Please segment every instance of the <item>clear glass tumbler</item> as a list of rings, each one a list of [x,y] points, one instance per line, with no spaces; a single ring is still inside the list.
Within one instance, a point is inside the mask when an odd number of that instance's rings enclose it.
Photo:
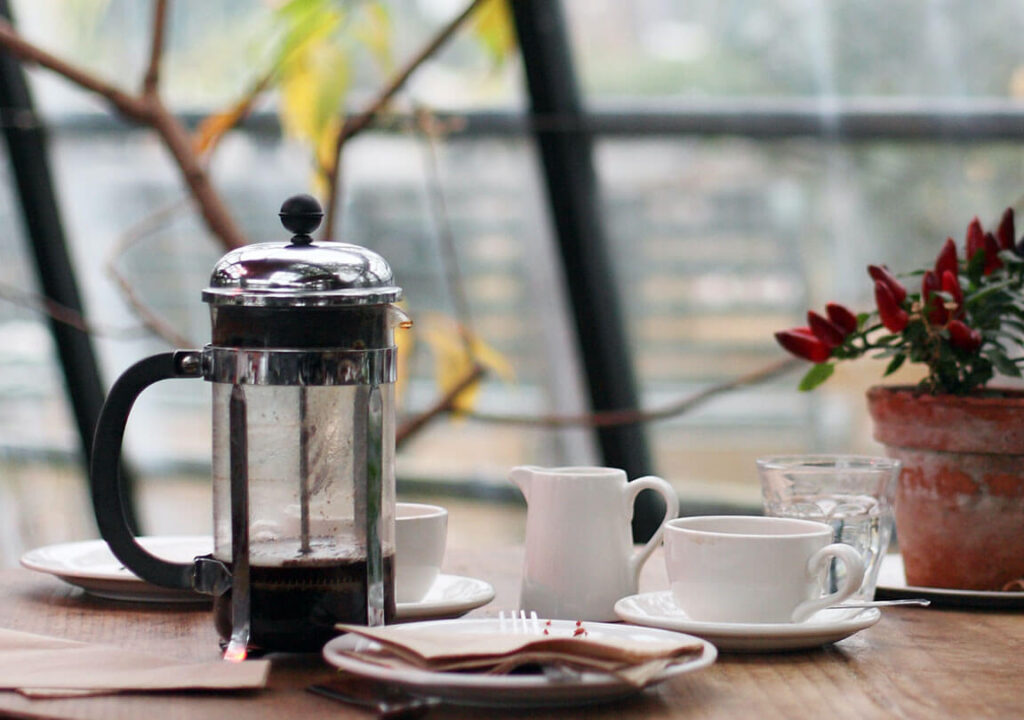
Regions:
[[[882,558],[887,551],[893,529],[893,504],[901,463],[890,458],[849,455],[795,455],[760,458],[756,461],[761,482],[764,510],[767,515],[815,520],[829,524],[833,529],[834,541],[851,545],[859,551],[864,561],[865,573],[861,590],[849,599],[867,601],[873,599]],[[827,580],[831,591],[842,579],[842,563],[834,563]]]

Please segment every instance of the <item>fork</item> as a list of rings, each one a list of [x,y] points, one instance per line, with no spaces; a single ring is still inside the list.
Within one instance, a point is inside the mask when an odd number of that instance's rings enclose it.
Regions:
[[[526,634],[541,635],[544,631],[536,611],[530,611],[528,616],[525,610],[520,609],[519,611],[512,611],[507,616],[505,611],[499,611],[499,631],[515,634]],[[540,667],[545,678],[553,683],[576,682],[580,681],[581,673],[575,669],[558,664],[542,663]]]
[[[519,634],[542,634],[542,629],[538,615],[535,611],[531,611],[528,617],[526,611],[522,609],[518,611],[512,611],[506,616],[506,611],[499,611],[499,630],[504,633]]]

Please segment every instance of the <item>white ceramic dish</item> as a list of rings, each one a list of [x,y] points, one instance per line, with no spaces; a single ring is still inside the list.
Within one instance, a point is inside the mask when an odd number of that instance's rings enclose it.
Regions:
[[[887,598],[919,597],[931,600],[933,604],[966,607],[989,608],[1024,608],[1024,592],[981,591],[911,586],[906,583],[902,557],[898,554],[888,554],[882,559],[875,596],[880,599]]]
[[[493,587],[485,581],[473,578],[451,575],[441,574],[423,599],[417,602],[405,603],[398,603],[396,607],[396,619],[404,621],[451,618],[456,618],[491,601],[495,595]]]
[[[630,623],[688,633],[712,642],[722,651],[745,652],[773,652],[809,649],[838,641],[875,624],[882,615],[876,607],[864,610],[836,609],[821,610],[804,623],[715,623],[692,620],[675,603],[669,590],[629,596],[618,601],[614,609],[621,619]]]
[[[21,564],[28,569],[51,574],[96,596],[121,601],[167,603],[201,603],[210,601],[209,597],[190,591],[160,587],[143,581],[125,567],[115,558],[104,540],[93,540],[52,545],[29,551],[21,559]],[[194,557],[212,552],[212,538],[208,536],[152,536],[138,538],[139,543],[150,552],[162,558],[176,562],[191,562]]]
[[[210,601],[209,597],[189,591],[160,587],[143,581],[124,567],[114,556],[103,539],[46,546],[27,552],[21,559],[21,564],[28,569],[53,575],[98,597],[122,601],[162,603],[201,603]],[[401,603],[396,606],[396,617],[400,620],[454,618],[490,602],[494,596],[494,588],[484,581],[471,578],[441,574],[421,602]],[[194,557],[212,552],[212,538],[208,536],[153,536],[137,538],[142,546],[151,552],[163,558],[177,562],[190,562]]]
[[[449,673],[418,670],[395,670],[341,653],[373,645],[372,641],[346,634],[328,642],[323,652],[326,661],[340,669],[364,678],[386,682],[413,694],[437,697],[449,702],[472,705],[508,707],[535,707],[588,704],[610,701],[638,693],[641,689],[607,674],[585,672],[574,678],[548,679],[542,674],[491,675],[472,673]],[[587,622],[586,627],[590,637],[608,639],[623,638],[642,639],[667,635],[669,631],[626,625]],[[705,642],[701,655],[690,660],[671,665],[651,680],[649,686],[675,676],[707,667],[713,663],[717,655],[714,645]],[[492,619],[445,620],[397,627],[424,627],[435,624],[453,634],[461,632],[499,632],[500,620]],[[552,620],[548,628],[553,633],[563,633],[570,637],[577,625],[574,621]],[[672,633],[672,639],[678,640],[678,635]]]

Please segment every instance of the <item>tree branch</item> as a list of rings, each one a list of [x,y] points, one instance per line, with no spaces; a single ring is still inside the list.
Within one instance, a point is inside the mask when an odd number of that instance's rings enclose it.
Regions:
[[[162,57],[167,10],[167,0],[155,0],[150,56],[149,62],[143,82],[142,93],[144,97],[152,95],[157,92],[159,81],[160,62]]]
[[[189,188],[210,231],[218,237],[227,248],[233,249],[247,244],[247,240],[235,222],[220,196],[209,181],[209,177],[199,160],[186,129],[175,116],[168,111],[156,94],[147,98],[151,116],[151,125],[163,139],[179,168],[183,178]]]
[[[78,311],[44,296],[31,293],[0,282],[0,298],[15,305],[47,316],[58,322],[88,334],[119,339],[133,339],[147,336],[149,330],[141,325],[127,327],[99,326],[89,322]]]
[[[23,61],[44,67],[63,76],[70,81],[87,90],[102,96],[121,114],[132,121],[147,124],[150,120],[149,112],[145,103],[86,71],[75,66],[24,40],[7,21],[0,20],[0,47],[4,47],[13,55]]]
[[[343,145],[350,139],[368,127],[376,116],[405,84],[414,72],[442,46],[466,20],[484,0],[472,0],[465,9],[445,26],[398,71],[364,110],[357,115],[348,119],[342,124],[335,142],[334,164],[330,169],[325,207],[326,216],[323,236],[327,241],[333,238],[335,226],[335,208],[337,201],[341,152]]]
[[[165,142],[194,198],[209,229],[228,248],[235,248],[246,244],[246,239],[234,221],[220,197],[213,187],[190,142],[186,129],[166,108],[155,91],[142,98],[132,96],[89,73],[37,47],[22,38],[9,23],[0,20],[0,47],[4,47],[21,60],[37,64],[61,75],[70,81],[105,98],[123,116],[154,129]]]
[[[582,415],[566,416],[549,415],[543,416],[505,415],[470,412],[462,413],[467,417],[492,423],[525,425],[551,428],[579,426],[588,427],[604,427],[636,424],[662,420],[680,415],[706,402],[716,396],[744,386],[759,384],[787,372],[802,362],[794,358],[787,358],[745,375],[707,388],[662,408],[648,411],[638,410],[611,410]]]
[[[434,403],[431,407],[401,424],[396,431],[396,448],[400,447],[404,442],[417,433],[431,421],[442,414],[450,412],[454,409],[454,402],[461,393],[475,383],[482,379],[487,370],[482,365],[476,364],[470,370],[465,377]]]
[[[144,303],[128,280],[117,267],[117,259],[131,247],[138,243],[148,234],[155,231],[176,213],[188,206],[188,197],[183,197],[158,209],[131,226],[122,234],[112,248],[106,264],[107,271],[121,291],[122,295],[127,303],[142,321],[146,329],[165,340],[173,347],[195,347],[194,343],[181,335],[153,309]]]
[[[416,113],[416,127],[424,141],[424,161],[426,168],[427,193],[439,243],[445,286],[456,313],[460,339],[467,354],[475,361],[472,337],[472,315],[460,268],[442,183],[437,155],[437,136],[440,129],[427,109],[418,109]]]

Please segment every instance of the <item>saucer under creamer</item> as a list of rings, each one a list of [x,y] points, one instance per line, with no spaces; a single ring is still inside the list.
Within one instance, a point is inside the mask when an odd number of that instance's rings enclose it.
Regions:
[[[669,590],[632,595],[621,599],[615,605],[615,611],[621,620],[635,624],[683,632],[708,640],[723,651],[742,652],[776,652],[808,649],[839,641],[875,624],[882,617],[878,608],[858,609],[828,609],[819,611],[806,621],[799,623],[738,623],[704,622],[691,619],[675,602]]]
[[[398,603],[396,607],[396,621],[401,622],[416,620],[457,618],[472,610],[487,604],[494,598],[495,592],[492,586],[485,581],[479,579],[441,573],[437,578],[431,588],[423,598],[416,602]]]

